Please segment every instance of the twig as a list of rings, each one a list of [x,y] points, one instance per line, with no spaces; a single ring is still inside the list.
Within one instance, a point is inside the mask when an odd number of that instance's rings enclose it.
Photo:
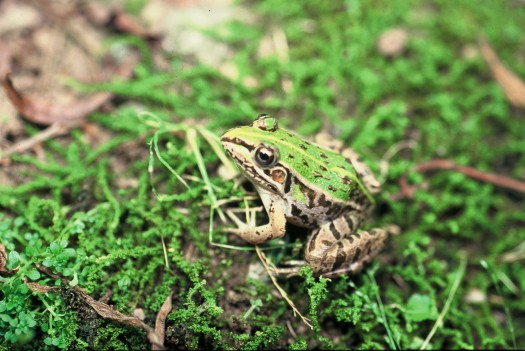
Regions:
[[[492,173],[484,172],[478,170],[472,167],[459,165],[450,160],[444,159],[437,159],[422,163],[414,167],[414,171],[419,172],[426,172],[438,169],[451,170],[456,171],[474,179],[493,184],[505,188],[525,193],[525,182],[520,181],[504,176]],[[414,191],[414,187],[407,184],[406,175],[403,175],[399,180],[401,191],[403,197],[412,198]]]
[[[27,139],[24,140],[12,146],[4,151],[0,151],[0,160],[6,158],[12,154],[21,153],[31,148],[40,143],[50,139],[67,133],[72,126],[61,122],[54,123],[44,130]]]
[[[458,165],[452,161],[444,159],[437,159],[423,163],[415,167],[416,172],[424,172],[435,169],[441,169],[454,170],[473,178],[499,186],[515,190],[521,192],[525,192],[525,183],[511,178],[492,173],[482,172],[472,167]]]

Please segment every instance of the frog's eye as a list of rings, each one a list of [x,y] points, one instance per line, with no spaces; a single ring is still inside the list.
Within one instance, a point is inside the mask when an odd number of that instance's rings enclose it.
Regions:
[[[278,124],[277,119],[271,117],[267,114],[260,114],[256,119],[253,124],[253,126],[260,129],[264,131],[273,132],[277,130],[278,128]]]
[[[278,152],[275,148],[262,144],[254,151],[254,158],[257,164],[262,167],[268,168],[273,166],[279,161],[279,156]]]

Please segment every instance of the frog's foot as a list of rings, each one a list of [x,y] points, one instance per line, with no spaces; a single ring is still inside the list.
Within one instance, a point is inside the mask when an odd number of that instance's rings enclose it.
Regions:
[[[285,228],[286,222],[284,208],[278,203],[269,205],[269,212],[273,215],[269,217],[269,223],[265,225],[255,226],[255,218],[253,215],[249,224],[243,222],[231,211],[226,212],[232,221],[236,224],[238,228],[226,228],[225,231],[227,232],[236,234],[249,243],[257,245],[273,239],[282,237],[285,233]]]
[[[338,275],[344,273],[358,273],[363,268],[364,264],[374,258],[383,247],[386,240],[390,233],[387,229],[377,228],[366,231],[361,231],[346,236],[338,240],[330,240],[330,238],[336,239],[331,233],[323,232],[323,227],[316,233],[314,233],[308,244],[305,254],[306,261],[315,273],[325,275]]]

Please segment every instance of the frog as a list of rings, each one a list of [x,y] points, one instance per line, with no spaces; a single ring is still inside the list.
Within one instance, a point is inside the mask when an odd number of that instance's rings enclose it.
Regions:
[[[303,261],[317,275],[328,275],[340,273],[357,273],[362,270],[363,266],[379,253],[392,231],[388,227],[365,230],[359,229],[370,216],[375,203],[374,196],[381,191],[381,185],[370,169],[352,149],[344,146],[341,142],[322,133],[312,142],[278,126],[278,119],[266,114],[260,114],[251,125],[232,128],[221,136],[220,141],[226,152],[244,175],[254,186],[268,215],[269,223],[262,225],[250,225],[237,219],[237,228],[227,228],[227,232],[233,233],[255,246],[285,236],[287,223],[308,229]]]

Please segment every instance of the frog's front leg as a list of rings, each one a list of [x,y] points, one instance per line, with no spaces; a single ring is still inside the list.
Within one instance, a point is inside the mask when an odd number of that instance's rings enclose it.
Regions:
[[[258,226],[250,226],[237,219],[237,220],[234,219],[239,228],[229,228],[225,231],[237,234],[243,239],[248,242],[255,245],[261,244],[269,240],[276,239],[285,235],[286,219],[285,215],[286,211],[286,203],[281,197],[273,195],[271,193],[263,191],[259,191],[260,196],[269,218],[269,224]]]
[[[327,273],[338,270],[356,273],[360,271],[365,263],[370,261],[381,249],[390,232],[384,229],[377,228],[366,231],[362,231],[356,232],[353,223],[358,223],[358,218],[351,218],[354,216],[348,214],[337,218],[333,221],[322,226],[314,231],[309,239],[305,253],[305,260],[315,273]]]

